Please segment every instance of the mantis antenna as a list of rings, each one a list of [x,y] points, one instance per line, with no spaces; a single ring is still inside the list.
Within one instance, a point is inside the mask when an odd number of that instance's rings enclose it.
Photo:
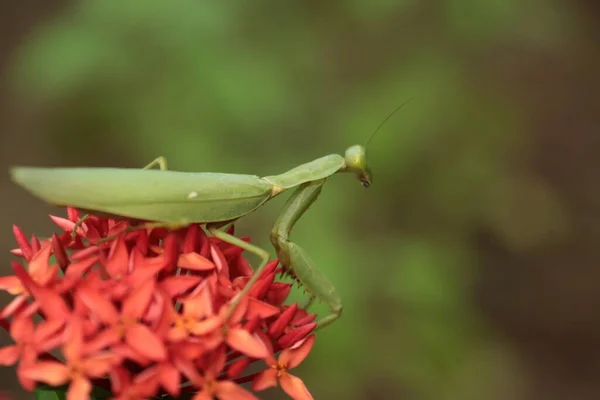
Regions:
[[[367,140],[364,146],[365,149],[367,149],[370,142],[375,135],[392,116],[401,109],[408,103],[416,97],[410,97],[389,114],[380,124]]]

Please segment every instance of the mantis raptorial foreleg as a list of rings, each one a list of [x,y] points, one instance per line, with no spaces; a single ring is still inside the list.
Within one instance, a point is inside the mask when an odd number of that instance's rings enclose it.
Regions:
[[[276,222],[271,234],[271,241],[277,252],[278,257],[286,272],[301,284],[310,297],[306,305],[310,305],[315,297],[326,304],[331,309],[331,314],[318,320],[316,330],[325,327],[340,317],[343,309],[341,299],[334,286],[329,280],[315,265],[303,248],[288,240],[291,231],[298,220],[318,197],[325,180],[319,180],[301,185],[286,203],[282,212]]]
[[[160,170],[167,170],[167,162],[165,157],[159,156],[151,162],[141,169],[145,170],[150,169],[156,166],[158,166]],[[71,240],[75,240],[78,230],[83,224],[90,216],[90,214],[86,214],[80,218],[75,224],[72,230],[71,235]]]

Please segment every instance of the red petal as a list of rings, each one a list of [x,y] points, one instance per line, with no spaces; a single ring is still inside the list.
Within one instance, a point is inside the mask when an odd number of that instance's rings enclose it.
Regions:
[[[119,313],[118,311],[111,301],[97,291],[88,287],[83,287],[76,291],[76,297],[94,314],[104,323],[110,325],[115,324],[119,318]]]
[[[252,386],[252,390],[257,391],[261,391],[272,387],[277,386],[277,377],[278,371],[274,368],[270,368],[261,372],[253,379]]]
[[[52,361],[48,361],[46,362],[40,362],[23,368],[22,372],[24,377],[35,381],[44,382],[52,386],[58,386],[66,383],[69,379],[69,368],[65,365],[61,363]]]
[[[190,329],[193,334],[200,336],[205,335],[219,328],[223,325],[223,321],[221,317],[217,316],[213,316],[205,319],[194,324]]]
[[[184,238],[181,250],[182,250],[182,253],[189,253],[196,252],[199,243],[198,239],[199,235],[198,235],[200,228],[198,225],[194,224],[189,226],[186,232],[185,238]]]
[[[80,220],[80,215],[79,211],[75,208],[70,206],[67,206],[66,208],[68,219],[73,222],[76,222]]]
[[[217,383],[216,395],[217,394],[220,400],[259,400],[257,397],[240,386],[233,382],[229,381],[221,381]]]
[[[300,326],[312,323],[315,319],[317,315],[315,314],[306,314],[303,316],[299,316],[299,312],[298,314],[297,312],[292,321],[292,325],[296,326]]]
[[[34,253],[36,253],[41,250],[42,246],[42,244],[36,235],[31,235],[31,249],[32,249]],[[47,240],[44,240],[44,242],[47,242]]]
[[[254,333],[255,331],[261,323],[263,321],[258,317],[253,317],[253,318],[247,321],[243,326],[244,329],[251,333]]]
[[[48,319],[64,319],[68,318],[70,312],[65,302],[58,294],[47,288],[42,287],[36,284],[22,266],[13,263],[13,269],[23,284],[33,295],[39,305],[39,306]]]
[[[28,271],[30,275],[36,277],[47,270],[49,266],[49,258],[52,251],[52,247],[51,243],[46,243],[42,249],[38,252],[34,254],[28,265]]]
[[[229,270],[227,262],[222,252],[217,245],[211,245],[210,249],[211,253],[211,257],[215,263],[218,272],[229,279]]]
[[[275,272],[277,265],[278,267],[279,262],[280,261],[276,259],[271,261],[266,265],[261,273],[261,278],[263,278],[270,274]]]
[[[12,315],[23,306],[25,306],[27,302],[29,295],[20,295],[14,298],[0,313],[0,320],[5,319]]]
[[[193,341],[187,340],[170,346],[169,349],[170,354],[177,354],[178,357],[189,360],[194,360],[198,358],[203,355],[206,351],[206,347],[202,341]]]
[[[41,248],[41,243],[36,235],[32,235],[31,242],[31,246],[34,253],[39,251]]]
[[[122,357],[113,353],[105,353],[86,359],[82,364],[82,368],[86,375],[95,378],[99,378],[104,376],[117,364],[122,360]]]
[[[47,319],[65,320],[69,318],[70,311],[62,297],[51,290],[43,287],[39,287],[34,295],[41,311],[47,316]]]
[[[174,269],[178,261],[178,258],[180,254],[179,247],[178,239],[176,233],[172,232],[169,232],[163,241],[162,246],[164,250],[162,254],[164,258],[165,263],[165,267],[168,271]]]
[[[294,368],[300,364],[306,357],[310,352],[313,346],[315,339],[315,335],[313,334],[306,339],[296,347],[289,349],[284,350],[280,355],[279,360],[281,364],[287,364],[287,368],[290,369]]]
[[[134,248],[132,255],[133,266],[132,271],[128,277],[127,280],[131,286],[134,286],[149,279],[155,279],[157,275],[165,266],[164,258],[162,256],[154,257],[144,257],[138,250]]]
[[[295,314],[297,309],[297,303],[295,303],[289,307],[284,311],[281,314],[277,320],[270,326],[269,331],[269,335],[274,338],[278,338],[286,327],[287,327],[290,322]]]
[[[50,266],[45,270],[39,272],[36,277],[38,283],[42,286],[46,286],[54,280],[54,278],[58,276],[58,273],[59,269],[58,265],[54,265]],[[56,291],[58,290],[53,290]]]
[[[63,335],[59,333],[46,339],[46,340],[36,345],[36,351],[40,353],[47,352],[55,349],[64,344],[65,339]]]
[[[249,262],[244,257],[240,255],[240,256],[236,257],[235,260],[229,264],[236,268],[232,271],[236,271],[235,276],[251,276],[254,272]]]
[[[100,234],[100,230],[105,231],[106,227],[101,227],[96,221],[92,221],[89,218],[86,223],[87,229],[85,235],[88,240],[92,243],[97,243],[104,236]],[[105,242],[100,246],[104,246],[110,242]],[[79,241],[81,240],[78,236],[77,240]]]
[[[67,268],[65,272],[65,277],[75,277],[80,279],[98,260],[98,257],[95,255],[70,264]],[[70,257],[74,260],[76,258]]]
[[[140,252],[144,256],[148,254],[149,246],[149,241],[148,232],[145,230],[140,230],[138,234],[135,246],[136,250]]]
[[[31,317],[35,314],[40,312],[40,307],[38,301],[27,304],[26,303],[20,311],[19,309],[19,313],[24,316],[28,316]]]
[[[73,380],[70,385],[66,396],[66,400],[79,400],[88,399],[92,388],[90,381],[84,378],[80,377]]]
[[[148,308],[154,292],[155,284],[154,278],[145,282],[139,287],[129,296],[124,300],[122,308],[122,314],[130,318],[135,319],[141,318]]]
[[[121,357],[129,359],[142,366],[148,365],[151,361],[147,358],[127,345],[123,344],[116,344],[111,347],[112,353]]]
[[[21,363],[16,367],[17,377],[19,382],[24,389],[28,391],[32,391],[34,390],[36,386],[36,382],[26,377],[23,373],[24,368],[28,365],[32,365],[32,363],[26,364],[24,364],[22,360]]]
[[[82,260],[88,257],[97,255],[101,248],[100,246],[95,245],[79,250],[75,251],[70,255],[70,259],[73,260]]]
[[[33,335],[34,330],[34,326],[33,322],[30,318],[18,315],[12,321],[10,329],[10,333],[14,340],[18,342],[30,341]]]
[[[159,376],[159,380],[164,389],[171,395],[174,397],[178,397],[180,392],[180,374],[178,370],[172,365],[167,363],[160,364]]]
[[[122,280],[114,280],[110,281],[105,281],[103,286],[107,292],[108,296],[114,300],[123,301],[126,296],[130,291],[130,285],[126,283]],[[107,282],[110,285],[106,285]]]
[[[210,252],[211,242],[206,234],[203,234],[201,240],[202,238],[202,243],[201,248],[199,253],[203,256],[205,257],[209,257],[210,256]]]
[[[255,318],[266,319],[271,317],[279,313],[279,308],[273,306],[251,297],[249,299],[249,303],[246,315],[246,319],[251,320]]]
[[[158,367],[155,366],[148,368],[136,375],[133,381],[135,387],[138,392],[138,394],[144,398],[150,398],[154,396],[158,390],[160,384],[158,375],[159,371]]]
[[[246,295],[236,306],[236,307],[230,316],[228,320],[230,325],[235,325],[239,323],[244,317],[248,308],[249,303],[249,299]],[[220,314],[224,317],[229,311],[231,304],[224,304],[220,310]]]
[[[271,274],[267,276],[260,278],[252,287],[249,292],[249,296],[259,299],[262,299],[265,294],[273,283],[275,278],[275,274]]]
[[[234,349],[254,358],[264,359],[270,355],[269,352],[262,341],[256,335],[252,335],[245,330],[234,328],[228,331],[227,338],[226,340],[228,345]]]
[[[83,322],[79,316],[73,316],[69,322],[65,332],[65,342],[63,348],[63,353],[69,363],[78,362],[80,358],[82,353],[83,339]]]
[[[56,233],[53,233],[51,241],[52,246],[52,250],[59,265],[63,269],[69,264],[69,260],[64,248],[62,245],[58,236]]]
[[[63,218],[50,215],[50,217],[55,224],[64,231],[67,232],[72,232],[76,224],[76,223],[70,220]],[[81,225],[80,225],[77,230],[77,234],[81,236],[85,236],[85,234],[84,227],[85,223]]]
[[[16,249],[13,249],[9,251],[12,254],[18,257],[24,257],[23,252],[20,248]]]
[[[270,337],[264,332],[258,329],[255,333],[261,340],[265,345],[266,346],[269,353],[269,355],[265,360],[265,361],[268,366],[275,367],[279,364],[278,363],[274,356],[274,353],[273,344]]]
[[[13,233],[15,237],[17,243],[22,252],[23,256],[26,260],[30,260],[34,253],[27,237],[21,229],[17,226],[13,224]]]
[[[229,365],[227,369],[227,376],[230,378],[236,378],[240,376],[245,369],[250,363],[251,359],[247,357],[246,357],[239,359]]]
[[[153,294],[153,298],[143,318],[143,320],[153,327],[153,330],[158,334],[166,332],[172,321],[171,316],[166,306],[171,302],[167,299],[166,299],[163,291],[155,291]]]
[[[207,365],[204,369],[205,371],[205,378],[215,379],[222,371],[224,367],[227,358],[226,351],[226,346],[222,345],[213,351],[208,358]]]
[[[11,366],[16,363],[20,355],[20,351],[19,347],[15,345],[10,345],[12,346],[8,346],[0,348],[0,365],[7,366]]]
[[[237,259],[237,257],[243,253],[244,249],[240,247],[236,246],[228,246],[222,249],[223,254],[227,260],[232,260]],[[239,239],[245,242],[249,244],[252,240],[248,237],[244,238]]]
[[[181,254],[178,259],[177,266],[181,268],[199,271],[211,270],[215,268],[215,264],[206,258],[197,253],[187,253],[185,254]]]
[[[192,317],[201,318],[208,316],[214,315],[212,299],[208,286],[203,285],[196,291],[189,296],[182,300],[184,315]]]
[[[56,334],[59,330],[63,328],[65,321],[55,320],[51,320],[49,321],[44,321],[38,324],[35,330],[33,337],[33,341],[39,344],[43,343],[48,340],[49,337]]]
[[[281,306],[285,301],[289,295],[291,291],[292,285],[281,282],[274,282],[271,286],[265,297],[266,301],[275,306]]]
[[[92,339],[87,340],[82,350],[83,354],[92,354],[113,345],[121,340],[121,329],[118,325],[113,327],[107,328],[105,329]]]
[[[125,236],[129,238],[133,235],[137,235],[137,232],[125,232],[130,226],[129,222],[125,220],[117,221],[113,219],[109,219],[107,222],[109,227],[108,231],[106,235],[108,237],[114,236],[118,236],[122,233],[125,233]]]
[[[198,372],[197,368],[194,363],[190,360],[182,357],[173,357],[173,365],[186,377],[193,383],[199,383],[202,379]]]
[[[212,394],[208,391],[206,390],[202,390],[198,392],[192,398],[192,400],[213,400],[214,398]]]
[[[283,348],[289,348],[291,347],[303,339],[314,330],[317,324],[315,323],[311,323],[295,329],[284,335],[278,340],[278,344]]]
[[[283,373],[279,379],[279,383],[282,389],[291,397],[295,400],[313,400],[313,398],[301,379],[292,375],[288,373]]]
[[[195,276],[177,275],[179,276],[169,276],[164,279],[160,283],[161,288],[166,292],[169,297],[174,297],[183,293],[195,286],[199,284],[202,280],[202,278]]]
[[[171,342],[178,342],[183,340],[189,336],[188,330],[183,327],[179,326],[175,326],[171,328],[170,328],[167,334],[167,339]]]
[[[116,394],[123,392],[127,384],[129,386],[130,380],[129,374],[126,369],[120,366],[117,366],[109,372],[109,378],[111,382],[112,391]]]
[[[162,361],[166,359],[167,355],[164,344],[146,325],[136,324],[126,329],[125,340],[128,346],[151,360]]]
[[[8,293],[12,295],[16,295],[20,294],[24,292],[24,288],[21,282],[18,277],[14,276],[6,276],[4,277],[0,277],[0,290],[4,290],[8,292]]]
[[[116,241],[113,244],[110,251],[108,259],[105,264],[105,267],[110,276],[114,278],[119,278],[123,277],[127,274],[128,270],[128,266],[129,256],[126,246],[122,238],[118,237]]]
[[[226,232],[230,235],[232,235],[233,236],[235,232],[235,224],[231,224],[228,228]]]

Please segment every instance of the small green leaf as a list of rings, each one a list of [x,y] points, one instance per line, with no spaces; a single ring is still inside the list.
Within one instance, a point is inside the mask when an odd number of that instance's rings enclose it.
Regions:
[[[66,398],[66,393],[62,391],[58,391],[43,389],[38,389],[35,391],[36,399],[37,400],[65,400]]]
[[[64,385],[57,387],[51,387],[44,384],[40,384],[40,387],[36,391],[36,400],[66,400],[66,393],[68,389],[68,385]],[[94,386],[90,395],[90,399],[95,400],[101,400],[111,398],[112,394],[108,391],[102,388]]]

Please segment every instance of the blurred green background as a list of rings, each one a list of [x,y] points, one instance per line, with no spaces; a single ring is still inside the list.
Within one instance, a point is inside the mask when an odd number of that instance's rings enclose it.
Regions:
[[[25,0],[0,3],[0,132],[3,170],[0,242],[5,256],[1,274],[10,274],[8,251],[15,247],[10,225],[17,224],[30,234],[50,235],[53,227],[46,214],[62,212],[35,199],[8,181],[9,165],[138,167],[163,154],[172,170],[272,174],[364,141],[389,112],[409,97],[417,97],[385,125],[367,152],[375,183],[366,191],[349,175],[331,177],[318,201],[298,224],[293,236],[335,283],[346,304],[342,320],[320,333],[310,358],[297,371],[317,399],[462,399],[600,399],[600,268],[598,262],[600,199],[597,172],[600,168],[598,126],[600,8],[595,1],[490,0],[392,1],[340,0],[336,2],[208,1]],[[287,196],[283,196],[238,223],[238,232],[267,247],[270,229]],[[13,369],[0,369],[0,389],[28,399],[15,382]],[[263,399],[284,399],[279,390],[263,392]]]

